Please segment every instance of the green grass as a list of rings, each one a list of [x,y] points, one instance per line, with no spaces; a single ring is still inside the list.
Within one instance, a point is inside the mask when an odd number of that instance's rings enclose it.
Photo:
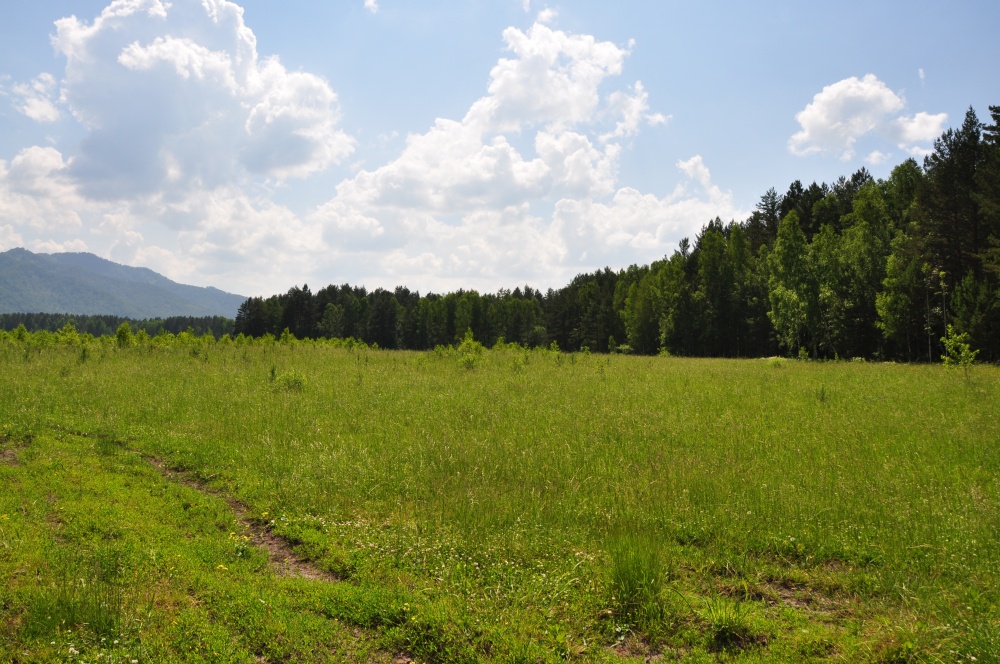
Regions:
[[[113,633],[144,659],[194,657],[193,633],[234,661],[254,657],[299,661],[405,655],[427,661],[601,661],[655,655],[693,661],[992,661],[1000,659],[1000,371],[979,365],[968,379],[941,367],[879,364],[701,360],[560,354],[548,351],[378,352],[298,345],[110,348],[32,350],[0,344],[5,397],[0,400],[0,443],[9,462],[0,464],[0,574],[13,580],[0,596],[8,659],[54,658],[69,628],[94,649]],[[334,583],[274,577],[259,550],[243,546],[247,558],[233,558],[235,518],[224,500],[163,479],[144,458],[150,455],[246,505],[250,517],[293,543],[299,553],[342,579]],[[262,615],[252,601],[264,595],[281,617]],[[193,504],[208,512],[188,519]]]

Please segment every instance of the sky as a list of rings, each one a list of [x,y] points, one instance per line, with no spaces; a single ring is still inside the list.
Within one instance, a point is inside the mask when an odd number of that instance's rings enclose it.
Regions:
[[[830,183],[863,167],[880,179],[906,158],[921,160],[944,130],[960,125],[969,106],[989,120],[988,106],[1000,104],[999,3],[989,0],[948,3],[920,0],[840,3],[600,0],[335,0],[42,0],[0,3],[0,251],[21,246],[35,252],[87,251],[120,263],[150,268],[180,282],[265,297],[299,285],[349,284],[434,292],[562,287],[580,272],[648,263],[668,255],[712,219],[743,221],[770,187],[782,194],[792,181]]]

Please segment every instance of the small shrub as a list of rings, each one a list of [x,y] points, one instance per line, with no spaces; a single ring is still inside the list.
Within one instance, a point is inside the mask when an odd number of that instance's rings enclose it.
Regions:
[[[468,370],[472,370],[476,368],[479,358],[485,351],[485,347],[480,343],[474,340],[471,329],[467,329],[463,340],[456,349],[459,356],[459,365]]]
[[[127,321],[122,323],[117,329],[115,336],[115,341],[118,348],[126,348],[134,344],[134,337],[130,325]]]
[[[274,381],[276,388],[291,392],[301,392],[305,387],[306,383],[306,379],[304,375],[294,370],[277,375]]]
[[[972,351],[968,340],[968,333],[957,334],[951,325],[947,325],[946,336],[941,338],[946,353],[941,356],[945,366],[963,369],[966,380],[969,380],[969,371],[979,351]]]

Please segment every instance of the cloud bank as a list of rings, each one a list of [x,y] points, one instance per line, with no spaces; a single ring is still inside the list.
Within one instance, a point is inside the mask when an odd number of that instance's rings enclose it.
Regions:
[[[669,116],[650,109],[649,94],[640,81],[620,83],[631,48],[554,28],[557,14],[544,9],[530,28],[503,30],[504,54],[485,75],[485,92],[461,118],[438,118],[426,131],[409,135],[400,153],[388,162],[339,182],[322,205],[300,209],[277,203],[273,192],[306,184],[356,152],[359,144],[340,127],[338,97],[331,83],[314,73],[287,70],[277,57],[262,57],[240,6],[225,0],[168,3],[160,0],[114,0],[91,23],[72,17],[58,20],[51,43],[67,63],[60,77],[46,74],[11,88],[11,104],[39,124],[69,118],[83,129],[83,140],[70,149],[32,146],[0,162],[0,250],[24,243],[29,248],[88,250],[122,262],[149,266],[177,279],[249,293],[269,293],[299,283],[350,282],[441,290],[471,286],[487,291],[520,283],[559,287],[580,271],[656,260],[713,217],[742,217],[729,194],[714,184],[700,155],[676,162],[680,182],[667,197],[643,193],[619,181],[622,152],[648,128],[668,125]],[[934,118],[916,115],[898,125],[899,136],[919,135]],[[811,135],[801,141],[804,151],[816,138]],[[374,13],[378,3],[364,3]]]
[[[628,49],[584,35],[570,35],[539,21],[525,31],[510,27],[502,33],[509,57],[501,58],[491,71],[486,95],[475,101],[461,120],[439,118],[427,132],[409,136],[402,154],[390,162],[339,184],[336,196],[310,216],[324,227],[328,244],[364,253],[377,274],[392,274],[397,281],[420,280],[431,270],[437,283],[450,288],[500,282],[562,283],[581,270],[653,260],[669,251],[682,235],[693,233],[716,214],[729,218],[739,214],[729,195],[713,185],[699,156],[678,165],[686,180],[669,197],[657,198],[620,185],[617,173],[624,140],[647,126],[665,124],[667,116],[650,111],[647,93],[640,82],[602,96],[600,86],[622,73]],[[531,149],[517,149],[514,138]]]

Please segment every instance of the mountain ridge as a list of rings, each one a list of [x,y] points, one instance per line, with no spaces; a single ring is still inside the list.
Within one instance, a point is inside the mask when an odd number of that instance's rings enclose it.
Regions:
[[[176,283],[148,268],[126,266],[83,252],[36,254],[21,247],[0,253],[0,313],[57,313],[99,315],[106,314],[138,319],[178,316],[222,316],[233,319],[246,297],[211,287],[200,287]]]

